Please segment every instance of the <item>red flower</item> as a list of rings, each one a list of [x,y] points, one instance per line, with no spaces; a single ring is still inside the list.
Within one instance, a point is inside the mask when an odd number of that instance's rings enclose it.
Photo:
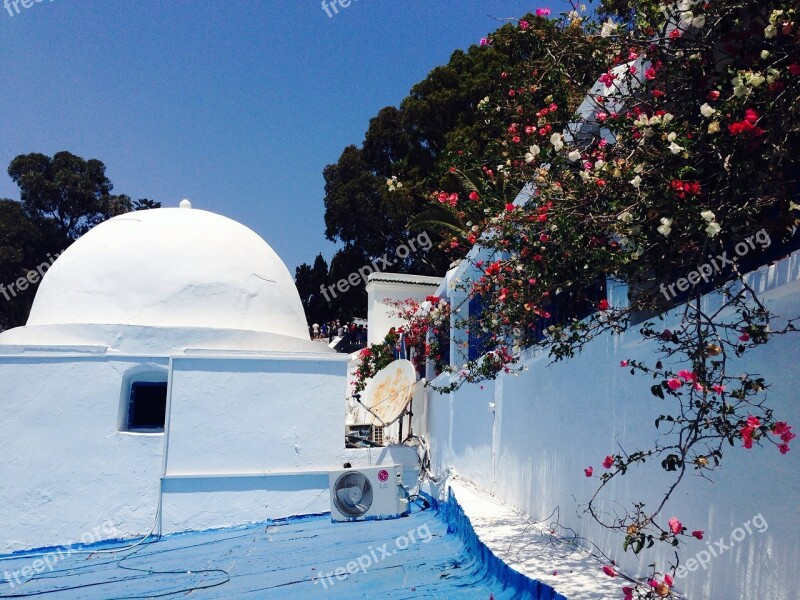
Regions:
[[[754,125],[758,121],[759,117],[758,113],[751,108],[747,108],[745,112],[744,120]]]
[[[621,361],[620,362],[620,367],[626,367],[629,365],[629,361],[625,360]]]
[[[800,76],[800,64],[798,63],[791,63],[787,68],[790,74],[794,76]]]
[[[633,600],[633,588],[631,588],[627,586],[626,586],[622,588],[622,589],[624,596],[623,595],[623,600]]]
[[[604,299],[600,300],[597,306],[598,309],[602,311],[608,310],[609,306],[607,299]]]
[[[710,90],[707,95],[706,98],[711,101],[715,101],[719,99],[720,97],[720,92],[716,90]]]
[[[743,342],[746,342],[750,340],[750,337],[748,333],[747,332],[743,332],[739,337],[739,340]]]
[[[696,530],[691,533],[692,536],[699,540],[703,539],[704,532],[699,530]],[[671,581],[670,584],[671,586]]]
[[[614,457],[610,455],[609,454],[604,460],[602,464],[605,469],[610,469],[613,465],[614,461]]]
[[[507,203],[505,207],[506,211],[510,211],[509,212],[514,210],[514,204],[512,203]]]
[[[651,67],[646,70],[644,75],[646,79],[651,80],[655,79],[656,76],[656,72],[655,68]]]
[[[673,578],[669,574],[665,574],[664,581],[668,584],[666,585],[672,586],[674,582]]]
[[[778,446],[778,448],[782,455],[784,455],[789,452],[790,448],[787,444],[782,444]]]
[[[607,575],[612,578],[617,576],[617,573],[612,567],[608,566],[603,566],[602,571]]]
[[[593,467],[590,466],[584,470],[585,475],[587,478],[592,477],[593,471]]]
[[[478,201],[480,197],[479,198],[479,194],[475,191],[472,191],[469,195],[469,199],[472,201]]]

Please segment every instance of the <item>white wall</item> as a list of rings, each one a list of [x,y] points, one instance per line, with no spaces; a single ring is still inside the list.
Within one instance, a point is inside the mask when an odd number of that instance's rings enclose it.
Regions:
[[[231,526],[300,514],[329,511],[328,471],[341,469],[348,461],[354,468],[382,464],[403,464],[407,485],[414,486],[418,473],[416,452],[410,448],[344,449],[344,402],[347,356],[332,354],[309,355],[202,356],[168,358],[87,356],[0,356],[0,381],[4,390],[0,402],[0,515],[4,516],[0,552],[67,544],[90,532],[93,540],[109,537],[136,537],[149,533],[155,524],[163,532]],[[122,388],[126,374],[144,365],[168,370],[170,396],[167,435],[118,432],[120,402],[128,396]],[[164,472],[161,519],[157,518]],[[97,536],[94,529],[110,522],[115,532],[107,524]]]
[[[387,304],[386,300],[395,301],[402,301],[411,298],[421,302],[429,295],[435,294],[441,280],[437,278],[414,276],[408,276],[400,274],[384,274],[370,275],[366,289],[368,297],[368,344],[381,343],[392,327],[398,327],[404,324],[403,320],[395,316],[396,308]],[[397,281],[392,280],[386,281],[378,277],[397,278]],[[427,280],[423,284],[414,280]],[[406,278],[408,282],[400,282]]]
[[[631,573],[642,572],[653,559],[663,568],[671,555],[663,550],[644,555],[642,564],[621,550],[621,537],[609,535],[582,512],[599,482],[585,477],[583,469],[592,464],[596,474],[603,472],[601,462],[607,454],[650,447],[654,438],[654,419],[666,409],[665,402],[654,398],[649,391],[651,381],[619,367],[619,361],[631,358],[646,360],[652,351],[635,330],[621,336],[594,340],[578,358],[551,366],[545,355],[526,360],[527,371],[517,376],[504,376],[495,383],[465,387],[451,395],[430,394],[427,418],[436,473],[449,466],[493,492],[499,498],[539,520],[559,507],[561,524],[570,527],[615,558]],[[713,475],[713,483],[692,475],[687,478],[666,510],[666,518],[677,515],[689,530],[705,530],[705,541],[690,540],[681,552],[684,562],[723,536],[729,541],[734,530],[760,513],[769,525],[765,533],[753,533],[711,561],[706,570],[700,569],[677,581],[679,589],[691,599],[796,600],[800,582],[800,509],[797,500],[800,490],[800,447],[783,457],[773,445],[747,450],[738,447],[726,449],[722,467]],[[798,336],[786,335],[747,355],[730,370],[761,373],[773,386],[767,399],[780,419],[800,427],[800,405],[795,401],[800,379],[796,366]],[[800,314],[800,255],[752,276],[754,287],[767,290],[770,305],[778,314]],[[635,469],[619,479],[605,496],[599,508],[607,511],[640,499],[652,505],[668,482],[659,465],[648,463],[645,469]],[[494,413],[489,410],[488,402],[496,402]],[[665,323],[666,328],[674,318],[673,312]]]
[[[155,522],[158,504],[158,488],[162,465],[162,435],[124,433],[117,431],[120,388],[125,370],[143,363],[167,364],[167,360],[155,358],[119,359],[84,357],[6,357],[0,358],[0,382],[2,386],[0,428],[0,512],[3,524],[0,553],[76,541],[108,520],[124,535],[133,536],[147,533]]]

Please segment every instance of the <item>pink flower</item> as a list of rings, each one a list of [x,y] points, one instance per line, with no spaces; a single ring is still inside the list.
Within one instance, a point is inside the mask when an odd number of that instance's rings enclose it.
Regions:
[[[605,574],[612,578],[617,576],[617,572],[612,567],[605,565],[602,569]]]
[[[782,444],[778,446],[778,448],[782,455],[784,455],[789,452],[790,448],[787,444]]]
[[[624,360],[620,362],[620,367],[626,367],[629,365],[629,361],[625,360]]]
[[[535,12],[536,16],[539,17],[546,17],[550,15],[551,14],[551,10],[550,9],[545,7],[546,8],[537,8]]]
[[[585,475],[587,478],[592,477],[593,471],[593,467],[590,466],[584,470]]]
[[[599,81],[605,85],[608,88],[612,86],[617,76],[609,71],[600,76]]]
[[[776,422],[772,429],[773,433],[777,435],[781,435],[787,432],[792,428],[784,422]]]
[[[753,416],[748,416],[747,420],[746,421],[747,427],[752,429],[756,428],[760,426],[760,421],[757,417]]]
[[[696,382],[698,378],[696,374],[691,371],[686,370],[682,370],[678,372],[678,376],[684,380],[689,381]]]
[[[519,26],[521,30],[527,30],[529,27],[529,22],[523,20],[519,22]]]
[[[674,582],[673,578],[669,574],[665,574],[664,580],[670,587],[672,586]]]
[[[696,530],[691,533],[692,536],[699,540],[702,540],[704,535],[704,531]],[[671,586],[672,584],[673,583],[669,582]]]
[[[720,394],[725,391],[725,386],[718,384],[712,385],[712,389],[715,393]]]
[[[676,378],[670,378],[667,383],[668,387],[672,390],[676,390],[678,389],[683,385],[680,379]]]
[[[647,80],[651,80],[655,79],[656,75],[656,71],[655,68],[651,67],[645,71],[645,77]]]
[[[668,522],[671,532],[676,535],[682,532],[683,528],[682,524],[676,517],[672,517]]]
[[[623,595],[623,600],[633,600],[633,588],[631,588],[627,586],[626,586],[622,588],[622,589],[624,596]]]
[[[609,469],[613,466],[614,462],[614,457],[610,455],[609,455],[607,456],[606,456],[602,464],[605,469]]]
[[[476,191],[472,191],[469,195],[469,199],[472,201],[478,201],[480,197],[478,193]]]
[[[487,38],[481,38],[480,41],[480,46],[487,46],[490,44],[490,40]]]

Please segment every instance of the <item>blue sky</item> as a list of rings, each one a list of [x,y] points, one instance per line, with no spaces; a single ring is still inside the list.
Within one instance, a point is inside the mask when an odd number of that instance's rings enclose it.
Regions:
[[[501,24],[497,19],[516,17],[543,5],[563,11],[563,4],[512,0],[356,0],[329,18],[318,0],[200,1],[44,0],[11,15],[0,9],[0,87],[3,99],[0,114],[0,197],[19,198],[18,189],[5,172],[15,155],[38,151],[50,155],[61,150],[104,161],[116,192],[153,199],[174,207],[183,196],[191,199],[195,207],[214,211],[245,223],[267,240],[293,271],[298,264],[311,261],[320,250],[328,260],[337,247],[324,238],[322,169],[337,160],[345,145],[361,143],[370,118],[386,105],[397,105],[432,68],[447,61],[453,50],[467,47]]]

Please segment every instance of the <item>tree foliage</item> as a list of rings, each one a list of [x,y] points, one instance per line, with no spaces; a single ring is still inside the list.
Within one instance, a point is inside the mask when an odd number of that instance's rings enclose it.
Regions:
[[[147,199],[132,200],[128,195],[112,195],[113,186],[105,173],[105,165],[97,159],[86,160],[63,150],[50,157],[39,153],[16,156],[10,163],[8,174],[20,189],[20,201],[0,200],[0,275],[6,291],[0,299],[0,330],[23,325],[27,318],[39,281],[29,282],[24,291],[11,285],[21,278],[25,279],[35,267],[51,260],[92,227],[109,218],[126,212],[160,207],[160,203]]]

